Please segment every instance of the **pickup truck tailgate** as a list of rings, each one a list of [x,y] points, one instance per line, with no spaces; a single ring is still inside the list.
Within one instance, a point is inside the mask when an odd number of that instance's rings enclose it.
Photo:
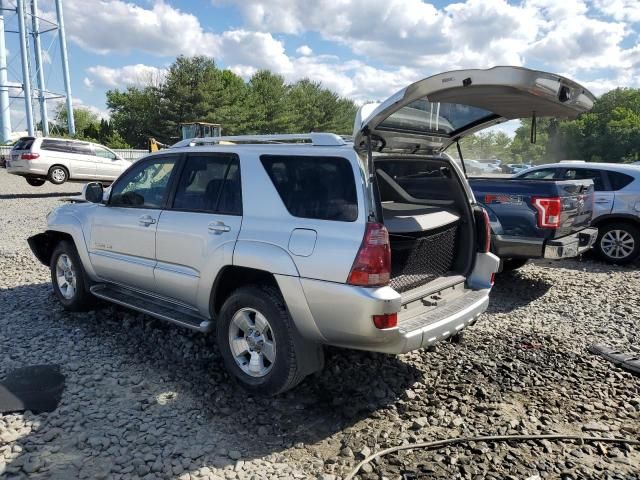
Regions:
[[[552,238],[559,238],[579,231],[589,226],[591,222],[593,214],[594,186],[592,180],[569,180],[555,182],[558,189],[558,195],[561,199],[562,209],[560,219],[560,227],[556,229]]]

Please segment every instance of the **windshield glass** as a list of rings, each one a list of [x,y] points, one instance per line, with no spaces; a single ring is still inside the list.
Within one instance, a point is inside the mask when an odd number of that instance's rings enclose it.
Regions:
[[[493,112],[479,108],[461,104],[436,102],[432,103],[425,99],[420,99],[402,108],[391,115],[381,123],[379,128],[447,136],[459,129],[478,121],[495,115]]]

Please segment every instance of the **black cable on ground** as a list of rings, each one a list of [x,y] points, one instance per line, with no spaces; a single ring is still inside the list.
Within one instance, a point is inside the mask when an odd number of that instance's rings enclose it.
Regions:
[[[516,442],[545,440],[552,441],[573,441],[588,442],[617,443],[635,445],[640,445],[640,440],[573,435],[555,434],[541,434],[539,435],[505,435],[489,436],[467,437],[460,437],[428,442],[403,445],[389,448],[382,450],[367,457],[363,460],[346,476],[344,480],[352,480],[362,467],[377,458],[393,453],[404,450],[423,449],[437,449],[446,446],[472,442],[503,442],[516,441]]]

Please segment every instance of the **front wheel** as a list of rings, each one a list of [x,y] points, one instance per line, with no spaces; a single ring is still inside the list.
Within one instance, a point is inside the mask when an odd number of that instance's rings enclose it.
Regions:
[[[49,179],[51,183],[58,185],[65,183],[68,179],[68,172],[64,167],[60,166],[53,166],[49,171]]]
[[[615,222],[599,228],[598,238],[596,242],[596,252],[607,262],[620,265],[628,264],[634,261],[640,254],[640,229],[636,226],[632,224],[624,222]]]
[[[238,289],[224,302],[217,320],[217,340],[226,369],[235,377],[245,389],[253,393],[264,395],[274,395],[285,391],[297,385],[304,377],[299,364],[294,343],[295,328],[279,292],[274,288],[266,286],[246,286]]]
[[[70,311],[84,311],[89,309],[93,306],[95,299],[88,289],[88,284],[82,264],[75,247],[70,241],[61,241],[55,248],[51,258],[50,265],[52,284],[54,292],[64,308]]]
[[[41,186],[45,184],[45,180],[40,178],[30,177],[26,177],[26,182],[31,186],[37,187]]]

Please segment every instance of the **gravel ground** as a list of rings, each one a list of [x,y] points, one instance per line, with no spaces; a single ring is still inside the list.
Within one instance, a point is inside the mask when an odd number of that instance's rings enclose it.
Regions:
[[[631,438],[640,438],[640,379],[586,352],[587,345],[600,341],[630,352],[640,352],[640,269],[614,267],[592,260],[535,263],[498,279],[488,313],[466,333],[463,344],[445,343],[435,349],[396,357],[329,349],[325,371],[309,378],[294,391],[274,399],[253,398],[232,384],[223,369],[213,340],[126,310],[106,305],[88,314],[65,313],[52,296],[48,271],[33,258],[24,239],[43,228],[46,213],[58,204],[61,196],[81,190],[79,185],[31,187],[0,169],[0,378],[20,366],[50,363],[60,364],[67,381],[61,404],[54,413],[0,415],[0,478],[136,478],[225,479],[310,478],[335,479],[345,476],[365,454],[387,447],[456,436],[537,433],[580,433]],[[520,444],[480,443],[430,452],[415,450],[392,455],[365,468],[360,478],[496,478],[640,478],[640,451],[617,445],[529,442]]]

